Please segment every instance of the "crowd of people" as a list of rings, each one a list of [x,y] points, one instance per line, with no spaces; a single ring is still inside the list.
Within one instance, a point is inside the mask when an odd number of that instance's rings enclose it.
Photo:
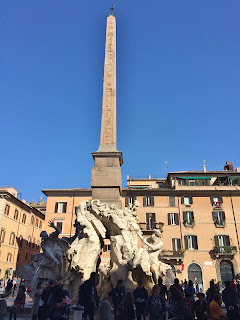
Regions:
[[[114,320],[165,320],[169,319],[182,320],[206,320],[210,319],[217,320],[235,320],[240,319],[238,303],[240,299],[240,284],[228,281],[225,282],[225,287],[220,295],[219,285],[216,285],[212,279],[209,289],[206,291],[206,295],[195,288],[191,280],[180,284],[178,278],[175,279],[173,284],[168,289],[163,283],[162,278],[159,278],[158,284],[153,286],[150,296],[141,279],[137,280],[137,286],[133,292],[130,292],[125,289],[123,281],[119,279],[116,286],[107,294],[103,294],[101,301],[97,292],[97,288],[99,277],[97,273],[93,272],[88,280],[83,283],[79,289],[78,305],[84,306],[83,320],[93,320],[97,310],[99,309],[99,320],[112,320],[112,307],[114,308]],[[46,288],[43,282],[39,282],[33,295],[32,320],[61,320],[68,319],[72,302],[70,293],[65,287],[65,277],[60,277],[55,281],[50,279]],[[19,287],[17,295],[10,313],[10,320],[14,315],[14,320],[24,307],[26,296],[26,288],[22,283]],[[221,307],[222,300],[225,306],[226,314]]]

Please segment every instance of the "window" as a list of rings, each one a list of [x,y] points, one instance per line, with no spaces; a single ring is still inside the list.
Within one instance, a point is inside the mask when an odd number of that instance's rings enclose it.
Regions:
[[[223,247],[230,246],[230,239],[228,235],[218,235],[214,237],[215,243],[216,246]]]
[[[37,217],[36,220],[36,227],[38,227],[39,221]]]
[[[24,213],[22,217],[22,223],[25,224],[26,222],[26,214]]]
[[[12,254],[10,253],[8,253],[7,258],[7,262],[11,262],[12,260]]]
[[[37,244],[37,249],[41,248],[40,247],[40,241],[38,239]]]
[[[149,230],[153,230],[155,227],[156,220],[155,215],[155,213],[146,213],[146,229]]]
[[[178,213],[168,213],[168,225],[179,225],[179,218]]]
[[[169,206],[171,207],[175,207],[175,196],[169,196]]]
[[[223,203],[223,201],[222,197],[218,196],[212,196],[214,197],[210,197],[211,204],[218,203]]]
[[[6,233],[5,229],[2,228],[1,230],[0,237],[0,242],[3,243],[5,238],[5,233]]]
[[[8,204],[6,204],[4,214],[8,216],[9,215],[10,207]]]
[[[60,230],[60,233],[63,233],[63,221],[55,221],[55,223],[56,227]]]
[[[26,253],[25,258],[26,262],[28,259],[28,253]]]
[[[19,247],[22,248],[23,244],[23,237],[21,234],[19,237]]]
[[[105,244],[103,248],[103,251],[106,252],[110,252],[111,248],[111,245],[109,244]]]
[[[193,226],[194,224],[194,215],[192,211],[184,211],[183,214],[183,221],[185,226]]]
[[[133,205],[135,200],[136,200],[136,196],[127,196],[125,200],[125,205],[126,207],[130,205]]]
[[[66,213],[67,203],[68,202],[56,202],[55,207],[55,213]]]
[[[182,196],[181,199],[181,204],[188,205],[192,204],[193,202],[193,201],[192,197],[188,197]]]
[[[225,225],[225,212],[221,211],[213,211],[212,214],[213,220],[216,226],[221,227],[221,226],[224,227]]]
[[[14,219],[17,220],[18,220],[19,211],[16,209],[14,215]]]
[[[195,186],[195,181],[193,180],[189,180],[189,186]]]
[[[163,182],[159,182],[158,185],[159,188],[163,188],[164,187],[164,183]]]
[[[143,206],[154,206],[154,197],[152,196],[144,196],[143,199]]]
[[[175,251],[179,251],[181,248],[181,240],[178,238],[172,238],[172,249]]]
[[[27,245],[29,248],[31,244],[31,237],[29,235]]]
[[[39,228],[42,229],[42,221],[40,220],[39,224]]]
[[[196,250],[198,249],[197,236],[193,235],[186,235],[188,236],[184,236],[185,245],[185,249],[190,250]]]
[[[15,239],[15,233],[12,232],[10,236],[9,246],[10,245],[14,245]]]

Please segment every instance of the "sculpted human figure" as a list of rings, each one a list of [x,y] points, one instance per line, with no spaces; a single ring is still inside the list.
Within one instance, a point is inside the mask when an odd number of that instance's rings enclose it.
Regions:
[[[49,269],[54,269],[55,265],[59,266],[58,267],[58,275],[62,275],[63,273],[63,261],[62,250],[58,242],[58,237],[61,232],[61,231],[58,227],[54,225],[54,223],[51,219],[48,224],[51,227],[55,230],[54,232],[48,235],[47,231],[43,231],[39,234],[42,239],[41,244],[42,251],[43,249],[44,256],[40,264],[41,266],[51,268]]]

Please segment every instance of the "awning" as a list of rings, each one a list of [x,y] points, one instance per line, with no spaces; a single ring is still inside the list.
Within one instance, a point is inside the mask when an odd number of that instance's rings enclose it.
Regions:
[[[185,177],[177,177],[177,178],[189,180],[209,180],[213,178],[208,176],[209,177],[189,177],[183,176]]]

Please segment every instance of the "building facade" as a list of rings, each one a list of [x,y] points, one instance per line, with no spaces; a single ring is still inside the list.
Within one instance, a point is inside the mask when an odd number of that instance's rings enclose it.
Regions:
[[[135,179],[128,176],[127,181],[127,188],[123,188],[121,199],[123,206],[127,206],[137,200],[139,204],[138,214],[140,227],[147,238],[155,228],[162,230],[163,249],[161,259],[172,267],[166,278],[166,282],[172,282],[175,276],[182,280],[192,280],[205,290],[208,286],[211,279],[224,283],[225,279],[232,279],[239,273],[240,265],[239,249],[240,225],[240,170],[206,171],[205,166],[203,171],[169,172],[166,179],[154,179],[150,176],[146,179]],[[47,197],[46,220],[53,219],[62,231],[62,236],[72,236],[74,232],[75,208],[83,200],[87,201],[91,199],[91,189],[65,189],[61,190],[42,190]],[[102,256],[102,263],[110,263],[110,241],[106,238]]]
[[[39,253],[40,251],[40,233],[44,227],[45,215],[39,210],[30,206],[23,200],[18,199],[18,193],[16,189],[12,188],[0,188],[0,278],[11,277],[14,275],[17,267],[31,262],[32,254]]]

